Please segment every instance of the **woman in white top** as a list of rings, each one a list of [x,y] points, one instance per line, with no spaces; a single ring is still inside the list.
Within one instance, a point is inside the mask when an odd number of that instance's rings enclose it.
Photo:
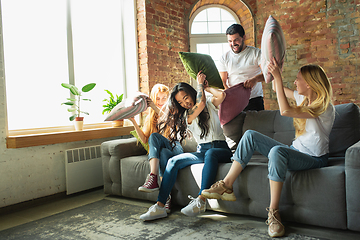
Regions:
[[[297,90],[294,91],[284,87],[279,67],[273,59],[268,68],[274,77],[273,86],[276,92],[281,116],[294,117],[294,124],[296,133],[296,137],[291,146],[287,146],[253,130],[246,131],[242,137],[232,159],[233,163],[226,177],[202,192],[202,197],[235,201],[236,198],[233,192],[232,186],[238,176],[247,165],[255,151],[259,152],[263,155],[268,157],[269,161],[268,165],[271,200],[269,208],[267,208],[268,214],[268,218],[266,222],[269,225],[268,232],[271,237],[278,237],[284,235],[285,230],[281,222],[279,211],[279,204],[282,187],[285,180],[287,170],[292,170],[294,171],[325,167],[327,163],[329,152],[329,137],[335,117],[335,111],[334,107],[331,103],[332,89],[331,85],[324,71],[320,66],[314,65],[306,65],[300,68],[295,83]],[[287,100],[287,97],[296,101],[297,106],[290,106]]]
[[[201,187],[197,198],[188,197],[193,200],[188,205],[180,211],[187,216],[195,216],[205,211],[205,198],[201,196],[202,190],[210,187],[215,180],[219,162],[230,162],[232,153],[226,142],[217,112],[217,108],[225,97],[225,93],[221,90],[215,89],[207,86],[206,76],[200,72],[197,74],[198,87],[197,91],[187,83],[179,83],[172,89],[169,99],[169,111],[174,114],[163,114],[167,117],[160,123],[160,130],[168,128],[173,129],[169,137],[170,142],[176,142],[179,137],[181,143],[191,131],[198,144],[197,151],[192,153],[183,153],[169,159],[164,173],[158,197],[157,203],[150,207],[147,213],[140,216],[140,219],[146,221],[166,217],[167,213],[164,209],[165,202],[171,191],[175,183],[178,171],[181,169],[194,164],[204,163]],[[212,95],[206,99],[204,90],[209,91]]]

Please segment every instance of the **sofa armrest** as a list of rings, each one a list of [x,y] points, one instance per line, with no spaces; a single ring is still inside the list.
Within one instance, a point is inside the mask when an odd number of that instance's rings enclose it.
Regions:
[[[349,169],[352,168],[359,169],[360,171],[360,141],[358,141],[358,142],[348,148],[345,153],[345,167]]]
[[[102,165],[103,171],[104,188],[104,192],[107,194],[117,195],[121,196],[121,178],[120,163],[121,159],[132,156],[146,155],[146,151],[139,142],[138,143],[136,138],[132,137],[127,139],[120,139],[103,142],[101,145]]]
[[[360,231],[360,206],[359,202],[360,196],[360,141],[359,141],[347,149],[345,155],[345,175],[346,193],[347,215],[348,229],[356,231]]]

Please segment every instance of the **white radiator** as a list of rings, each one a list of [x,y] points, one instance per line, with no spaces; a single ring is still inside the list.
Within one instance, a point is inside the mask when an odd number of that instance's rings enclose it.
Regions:
[[[101,160],[101,150],[100,145],[88,147],[66,150],[65,155],[66,186],[67,194],[70,194],[82,191],[101,186],[103,185],[102,161]]]

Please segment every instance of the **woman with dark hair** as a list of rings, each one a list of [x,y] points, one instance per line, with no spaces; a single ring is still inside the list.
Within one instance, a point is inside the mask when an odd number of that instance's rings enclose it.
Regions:
[[[206,77],[203,73],[199,72],[197,76],[197,80],[198,84],[197,91],[187,83],[178,83],[172,90],[170,94],[168,108],[169,113],[163,115],[165,118],[160,121],[159,126],[160,132],[164,129],[171,128],[169,139],[171,143],[178,141],[182,142],[185,138],[189,136],[189,129],[198,144],[197,151],[192,153],[183,153],[169,159],[164,174],[158,197],[157,203],[150,207],[147,213],[140,216],[140,219],[146,221],[166,217],[165,203],[175,183],[178,171],[181,169],[194,164],[204,163],[201,187],[197,198],[189,197],[191,200],[189,204],[180,211],[187,216],[195,216],[205,211],[205,198],[201,196],[202,190],[210,187],[215,179],[219,162],[230,162],[232,153],[227,144],[220,123],[217,111],[218,106],[221,104],[225,97],[225,93],[221,90],[212,88],[207,85]],[[205,98],[205,90],[213,95]]]

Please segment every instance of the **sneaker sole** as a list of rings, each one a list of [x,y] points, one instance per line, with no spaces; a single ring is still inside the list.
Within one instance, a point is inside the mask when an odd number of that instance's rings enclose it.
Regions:
[[[141,220],[146,221],[150,221],[158,219],[167,217],[167,216],[166,212],[165,214],[155,216],[147,218],[142,218],[140,217]]]
[[[233,193],[231,194],[225,193],[225,192],[221,195],[217,193],[211,193],[202,191],[201,195],[206,198],[213,199],[219,199],[227,201],[236,201],[236,198],[234,194]]]
[[[275,233],[271,234],[269,230],[268,232],[268,235],[271,237],[282,237],[285,233],[285,229],[284,229],[279,233]]]
[[[143,192],[151,193],[152,192],[157,191],[160,189],[158,188],[151,189],[145,188],[141,186],[141,187],[138,188],[138,191]]]

